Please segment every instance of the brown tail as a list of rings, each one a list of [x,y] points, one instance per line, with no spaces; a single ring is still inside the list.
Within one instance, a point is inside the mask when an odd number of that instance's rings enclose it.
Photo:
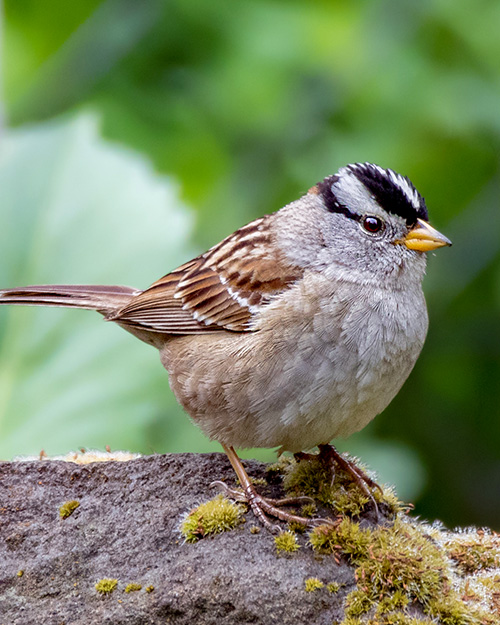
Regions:
[[[134,295],[141,292],[130,287],[118,286],[74,285],[40,285],[0,290],[0,304],[29,305],[68,307],[87,309],[93,309],[105,315],[115,312],[127,304]]]

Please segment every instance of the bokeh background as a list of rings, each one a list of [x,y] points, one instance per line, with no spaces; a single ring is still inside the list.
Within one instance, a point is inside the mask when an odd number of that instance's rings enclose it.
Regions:
[[[431,322],[427,343],[412,376],[388,409],[363,431],[339,446],[358,455],[416,506],[417,514],[454,526],[474,523],[500,529],[500,44],[500,3],[496,0],[340,1],[244,0],[88,0],[84,2],[4,0],[2,22],[1,94],[3,117],[0,144],[0,279],[2,286],[64,282],[122,283],[143,287],[245,223],[298,197],[316,182],[348,162],[371,161],[408,175],[427,199],[433,224],[453,240],[454,246],[431,256],[425,285]],[[125,448],[143,453],[216,450],[176,407],[156,352],[89,312],[16,308],[0,310],[0,458],[7,459],[19,454],[60,453],[79,448]],[[250,450],[245,455],[271,460],[272,450]]]

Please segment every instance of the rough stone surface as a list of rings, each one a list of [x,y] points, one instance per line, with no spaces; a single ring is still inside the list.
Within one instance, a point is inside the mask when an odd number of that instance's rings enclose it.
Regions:
[[[145,457],[125,462],[110,462],[81,465],[59,461],[0,462],[0,625],[61,625],[108,624],[112,625],[201,624],[329,624],[344,617],[342,607],[346,594],[356,586],[352,568],[335,562],[334,557],[320,557],[305,547],[306,537],[299,536],[302,548],[290,556],[277,556],[273,536],[264,529],[256,535],[249,530],[256,523],[252,513],[247,513],[246,522],[234,530],[189,545],[184,542],[179,531],[181,521],[190,510],[215,495],[209,484],[219,478],[234,486],[234,475],[227,459],[221,454],[181,454]],[[336,581],[344,585],[337,594],[326,591],[304,592],[304,581],[314,576],[326,583]],[[116,578],[119,586],[111,595],[98,595],[94,586],[101,578]],[[61,519],[59,508],[70,499],[81,503],[67,519]],[[265,465],[256,462],[245,462],[252,477],[265,477]],[[127,593],[123,592],[128,583],[140,583],[143,590]],[[277,495],[280,486],[272,485],[261,488],[264,494]],[[144,590],[149,586],[155,587],[151,593]]]

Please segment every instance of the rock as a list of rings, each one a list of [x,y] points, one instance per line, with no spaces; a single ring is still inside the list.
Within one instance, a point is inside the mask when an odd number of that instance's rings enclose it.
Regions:
[[[234,474],[225,456],[218,454],[181,454],[145,457],[125,462],[106,462],[78,465],[68,462],[44,460],[0,463],[0,624],[27,625],[37,622],[46,625],[80,625],[99,624],[128,625],[178,623],[214,624],[229,623],[280,624],[315,623],[328,625],[343,618],[343,598],[355,585],[353,569],[346,564],[338,565],[333,557],[319,557],[305,545],[307,536],[298,536],[302,548],[290,556],[277,556],[273,535],[264,529],[255,535],[250,529],[257,523],[250,511],[245,522],[234,530],[190,544],[185,543],[179,529],[182,521],[191,509],[216,495],[209,483],[219,478],[234,486]],[[305,581],[308,577],[346,585],[336,594],[327,591],[305,592]],[[115,590],[109,594],[99,594],[94,586],[102,579],[119,580]],[[244,462],[253,477],[265,477],[265,465],[255,462]],[[59,510],[66,502],[79,502],[78,506],[64,519]],[[141,584],[141,591],[123,592],[130,583]]]
[[[216,479],[235,487],[235,478],[227,458],[220,454],[187,454],[141,457],[118,455],[110,462],[110,455],[71,454],[64,460],[41,459],[0,463],[0,625],[82,625],[249,624],[264,625],[401,624],[494,625],[500,622],[500,536],[485,530],[454,533],[409,518],[395,496],[386,490],[377,520],[372,503],[363,504],[363,494],[337,474],[334,484],[318,480],[318,470],[302,463],[289,469],[287,483],[313,484],[323,501],[334,496],[334,505],[345,514],[336,526],[324,526],[296,537],[300,548],[290,553],[278,553],[273,535],[260,526],[249,510],[235,529],[187,543],[179,530],[189,512],[217,496],[209,485]],[[278,497],[283,495],[282,474],[256,461],[244,462],[262,494]],[[287,535],[282,544],[296,547],[293,535]],[[320,504],[319,513],[324,517],[329,511]]]

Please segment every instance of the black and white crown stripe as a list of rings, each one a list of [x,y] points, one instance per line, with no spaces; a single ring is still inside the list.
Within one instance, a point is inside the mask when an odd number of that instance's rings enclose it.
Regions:
[[[428,214],[424,198],[420,194],[408,178],[390,169],[386,169],[371,163],[354,163],[341,168],[337,174],[328,177],[318,184],[318,190],[322,195],[329,211],[343,213],[348,217],[360,221],[360,216],[341,203],[335,193],[335,185],[346,176],[354,176],[359,182],[365,186],[377,202],[383,209],[404,219],[410,227],[415,225],[418,218],[428,221]]]

